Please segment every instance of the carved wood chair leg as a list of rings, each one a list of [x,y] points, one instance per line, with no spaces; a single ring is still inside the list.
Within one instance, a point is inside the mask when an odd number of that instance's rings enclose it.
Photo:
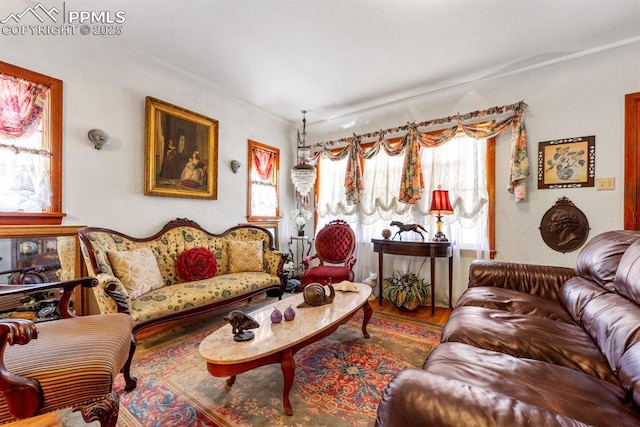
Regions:
[[[86,405],[73,408],[73,411],[80,411],[85,422],[90,423],[95,421],[99,422],[101,427],[116,427],[119,413],[119,397],[116,391],[114,389],[109,398]]]
[[[126,362],[121,371],[123,373],[125,381],[125,391],[131,391],[135,389],[137,385],[137,379],[131,376],[131,366],[133,358],[137,345],[137,340],[132,333],[131,339],[131,343],[130,347],[129,356]]]

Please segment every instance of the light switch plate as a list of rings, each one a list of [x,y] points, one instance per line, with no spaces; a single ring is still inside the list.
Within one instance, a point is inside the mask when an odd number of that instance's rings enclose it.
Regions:
[[[596,178],[596,189],[597,191],[606,190],[614,190],[615,188],[615,178],[613,177],[608,177],[606,178]]]

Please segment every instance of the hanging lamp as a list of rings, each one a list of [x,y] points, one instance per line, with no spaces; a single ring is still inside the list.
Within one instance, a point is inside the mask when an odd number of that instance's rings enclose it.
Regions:
[[[303,197],[308,195],[314,187],[316,178],[316,171],[315,167],[307,162],[311,155],[311,151],[309,147],[306,146],[306,110],[302,110],[303,116],[303,122],[302,139],[299,130],[297,136],[297,164],[291,169],[291,178],[297,192]]]

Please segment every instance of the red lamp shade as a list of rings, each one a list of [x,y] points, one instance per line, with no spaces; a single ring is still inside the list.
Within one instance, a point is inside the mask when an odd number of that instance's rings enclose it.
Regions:
[[[429,214],[432,215],[450,215],[454,213],[454,211],[450,203],[448,192],[447,190],[434,190],[432,195],[432,199]]]

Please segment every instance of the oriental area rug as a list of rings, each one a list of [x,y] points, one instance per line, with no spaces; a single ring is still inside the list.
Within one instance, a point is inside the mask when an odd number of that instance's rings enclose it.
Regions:
[[[334,334],[304,348],[295,354],[295,379],[290,395],[294,416],[284,415],[282,403],[283,382],[280,364],[267,365],[238,375],[232,387],[225,385],[226,378],[215,378],[207,372],[205,363],[198,352],[198,344],[211,332],[224,324],[221,315],[208,321],[183,326],[140,340],[131,370],[138,380],[137,388],[131,392],[123,392],[124,382],[120,375],[116,384],[121,406],[118,427],[219,426],[373,426],[382,391],[393,375],[404,369],[421,367],[426,357],[440,340],[441,325],[412,320],[397,315],[374,312],[367,329],[372,338],[364,338],[361,331],[362,315],[361,310],[348,322],[340,327]]]

